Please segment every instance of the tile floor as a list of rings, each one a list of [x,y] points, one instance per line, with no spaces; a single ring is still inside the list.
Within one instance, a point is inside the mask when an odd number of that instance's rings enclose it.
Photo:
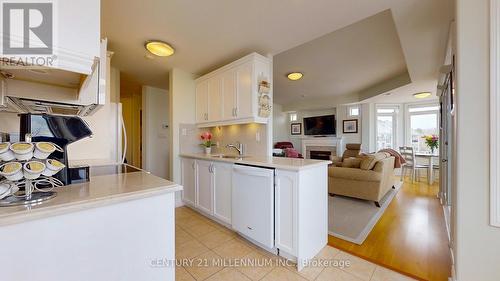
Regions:
[[[329,246],[325,247],[317,256],[311,266],[304,268],[301,272],[297,272],[295,266],[281,258],[265,251],[255,246],[227,228],[209,219],[187,207],[176,208],[176,257],[179,262],[186,262],[181,266],[176,267],[176,280],[212,280],[222,281],[255,280],[278,281],[283,280],[290,281],[294,280],[347,281],[407,281],[412,279],[359,258]],[[349,262],[350,266],[341,267],[319,264],[318,261]],[[244,264],[246,262],[255,264]]]

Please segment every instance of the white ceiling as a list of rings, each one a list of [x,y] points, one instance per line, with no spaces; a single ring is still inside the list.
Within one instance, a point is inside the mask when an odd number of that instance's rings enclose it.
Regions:
[[[407,76],[408,70],[395,25],[390,10],[386,10],[377,14],[286,51],[274,56],[274,88],[275,102],[282,104],[288,104],[301,99],[306,101],[312,99],[326,99],[344,95],[357,94],[376,85],[403,75]],[[293,82],[287,78],[287,72],[298,71],[304,74],[303,78]],[[403,84],[409,83],[409,77]],[[401,86],[401,82],[396,85]]]
[[[236,0],[213,0],[209,1],[187,0],[102,0],[102,35],[109,38],[109,49],[115,52],[111,63],[124,73],[141,83],[162,88],[168,88],[168,72],[171,68],[176,67],[195,74],[202,74],[221,66],[253,51],[266,55],[274,55],[292,48],[386,10],[391,10],[411,80],[415,82],[424,81],[432,81],[425,86],[426,90],[434,90],[437,71],[442,62],[449,25],[453,13],[452,0],[304,0],[254,0],[250,1]],[[172,57],[149,59],[145,58],[146,52],[143,46],[144,42],[150,39],[157,39],[171,43],[177,51]],[[419,84],[412,91],[425,87]],[[432,85],[434,89],[426,89]]]

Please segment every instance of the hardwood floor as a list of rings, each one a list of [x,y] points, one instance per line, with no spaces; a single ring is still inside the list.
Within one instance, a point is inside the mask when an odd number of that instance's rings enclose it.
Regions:
[[[402,187],[372,231],[362,245],[354,244],[329,235],[329,245],[396,271],[424,280],[447,281],[450,275],[451,261],[444,217],[442,207],[436,197],[439,188],[437,183],[431,186],[423,181],[412,184],[410,180],[406,179]]]

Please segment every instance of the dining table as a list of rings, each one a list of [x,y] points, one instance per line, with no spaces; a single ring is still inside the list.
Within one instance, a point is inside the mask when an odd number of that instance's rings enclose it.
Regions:
[[[427,163],[426,164],[428,170],[427,173],[427,177],[429,185],[432,185],[434,182],[434,169],[435,165],[439,165],[438,163],[436,164],[434,163],[434,159],[439,159],[439,154],[437,153],[423,152],[416,152],[415,154],[416,158],[418,158],[425,159]]]

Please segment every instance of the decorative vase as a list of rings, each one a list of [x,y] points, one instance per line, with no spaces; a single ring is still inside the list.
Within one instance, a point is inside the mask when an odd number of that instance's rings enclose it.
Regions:
[[[206,155],[211,154],[211,147],[205,147],[205,154],[208,154]]]

